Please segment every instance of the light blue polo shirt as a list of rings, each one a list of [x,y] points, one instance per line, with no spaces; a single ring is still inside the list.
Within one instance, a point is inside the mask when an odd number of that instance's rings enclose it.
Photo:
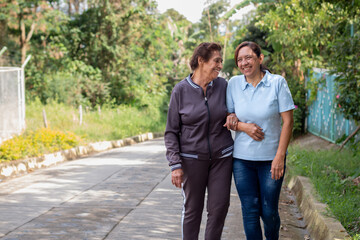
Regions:
[[[282,76],[273,74],[267,71],[266,74],[256,87],[254,87],[246,81],[244,75],[235,76],[230,79],[228,84],[226,100],[229,113],[235,113],[239,120],[246,123],[255,123],[263,129],[264,137],[263,141],[255,141],[244,132],[237,131],[235,135],[233,157],[246,160],[266,161],[273,160],[276,154],[279,143],[281,130],[281,117],[280,113],[291,110],[295,108],[291,94],[286,81]]]

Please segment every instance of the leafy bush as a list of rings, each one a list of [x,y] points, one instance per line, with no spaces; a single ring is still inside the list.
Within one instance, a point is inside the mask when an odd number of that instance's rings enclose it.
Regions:
[[[60,103],[75,105],[79,105],[80,104],[94,107],[99,104],[101,105],[108,101],[110,92],[108,85],[108,83],[102,81],[101,71],[97,68],[87,65],[83,62],[78,60],[67,61],[63,67],[53,72],[51,71],[45,71],[38,75],[38,70],[32,63],[30,63],[26,72],[27,76],[28,99],[32,101],[40,96],[41,102],[45,103],[50,102],[55,100]]]
[[[18,136],[4,142],[0,146],[0,162],[5,161],[21,159],[39,156],[43,154],[71,148],[79,144],[79,138],[74,134],[70,132],[63,132],[46,128],[42,128],[35,131],[30,131],[23,135]]]
[[[344,239],[346,240],[360,240],[360,234],[357,234],[349,238]]]
[[[331,66],[332,68],[331,74],[337,74],[335,81],[337,84],[337,96],[336,101],[339,107],[339,109],[344,115],[346,119],[353,119],[358,122],[360,122],[360,97],[359,99],[360,91],[360,74],[359,70],[360,64],[360,56],[358,53],[360,50],[360,31],[352,38],[345,38],[339,39],[333,47],[334,56],[333,61]]]
[[[305,129],[306,107],[306,103],[305,90],[303,84],[290,78],[287,80],[292,96],[295,105],[295,109],[293,113],[294,115],[294,120],[293,135],[296,136],[300,135],[300,134],[304,133]]]
[[[346,119],[353,119],[358,123],[360,123],[360,111],[359,107],[360,101],[359,94],[360,96],[360,73],[359,69],[360,65],[360,57],[359,53],[360,49],[360,1],[350,1],[349,3],[343,4],[338,4],[338,10],[347,13],[338,18],[338,29],[336,29],[337,38],[334,39],[328,47],[329,62],[330,74],[336,74],[335,82],[337,83],[337,96],[336,101],[339,106],[342,106],[338,109],[343,113]]]

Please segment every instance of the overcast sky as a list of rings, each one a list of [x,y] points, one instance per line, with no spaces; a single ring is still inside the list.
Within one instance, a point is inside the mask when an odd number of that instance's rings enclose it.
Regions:
[[[156,0],[158,3],[158,8],[161,13],[165,12],[168,9],[173,8],[183,15],[190,21],[194,23],[199,21],[201,17],[202,11],[203,11],[206,0]],[[249,10],[254,9],[253,5],[245,8],[241,11],[239,11],[234,15],[232,19],[240,19],[243,14],[246,14]],[[230,6],[232,7],[236,4],[241,2],[244,0],[231,0],[230,2]]]

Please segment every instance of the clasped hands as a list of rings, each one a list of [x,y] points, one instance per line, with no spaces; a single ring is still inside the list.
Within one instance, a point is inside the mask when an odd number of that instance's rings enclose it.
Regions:
[[[256,141],[262,141],[264,138],[264,134],[263,129],[256,124],[254,123],[248,123],[240,122],[237,117],[235,113],[232,113],[227,116],[226,123],[222,126],[227,127],[228,130],[238,131],[242,131],[246,133],[249,136]]]

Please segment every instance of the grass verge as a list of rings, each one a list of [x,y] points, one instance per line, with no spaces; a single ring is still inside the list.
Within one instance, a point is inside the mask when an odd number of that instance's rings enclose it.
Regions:
[[[352,152],[345,150],[340,152],[337,150],[329,150],[317,151],[300,148],[299,146],[291,146],[289,149],[289,156],[287,161],[290,175],[300,175],[310,178],[320,198],[319,201],[326,203],[329,208],[328,214],[338,219],[348,232],[354,239],[360,239],[360,182],[360,166],[359,155],[355,156]]]
[[[95,110],[83,109],[82,114],[82,121],[80,125],[80,116],[79,109],[66,105],[54,102],[50,104],[44,105],[38,101],[34,101],[27,104],[26,109],[26,131],[21,135],[4,142],[0,146],[0,162],[4,161],[8,161],[30,157],[38,156],[45,153],[50,153],[59,150],[73,147],[75,145],[80,145],[99,141],[112,140],[116,140],[148,132],[159,132],[164,131],[166,122],[166,115],[156,108],[148,108],[140,109],[130,106],[104,106],[100,110],[96,108]],[[48,128],[44,130],[43,110],[45,110]]]

